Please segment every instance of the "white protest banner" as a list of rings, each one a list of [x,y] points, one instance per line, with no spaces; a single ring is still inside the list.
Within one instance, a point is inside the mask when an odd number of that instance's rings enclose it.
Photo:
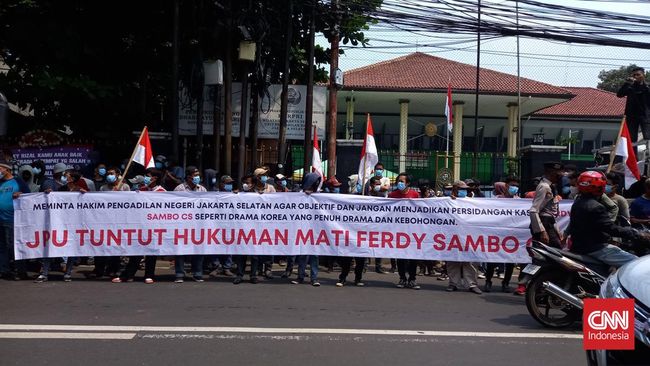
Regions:
[[[442,198],[403,200],[346,195],[293,193],[273,194],[242,193],[140,192],[76,193],[25,194],[15,201],[15,251],[17,259],[70,256],[180,255],[188,254],[319,255],[487,262],[512,262],[525,263],[530,261],[525,246],[530,239],[528,211],[531,200],[499,199],[456,199]],[[561,204],[560,226],[567,226],[570,207],[569,202]]]

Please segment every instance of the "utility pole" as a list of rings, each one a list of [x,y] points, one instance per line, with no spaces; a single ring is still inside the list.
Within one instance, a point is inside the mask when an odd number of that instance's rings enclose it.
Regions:
[[[331,48],[330,77],[329,104],[329,109],[327,125],[328,169],[328,176],[334,176],[336,173],[336,134],[337,112],[337,86],[335,81],[338,70],[340,32],[340,18],[338,14],[338,0],[332,0],[332,10],[336,18],[332,31]]]
[[[179,92],[178,88],[179,74],[178,70],[179,66],[179,0],[173,0],[173,11],[172,46],[172,64],[171,87],[171,98],[172,152],[175,159],[180,159],[179,150]]]
[[[478,129],[479,100],[480,76],[480,57],[481,35],[481,0],[478,0],[478,21],[477,44],[477,55],[476,78],[475,100],[474,131],[474,151],[472,171],[473,178],[477,178],[478,162],[478,152],[479,148]]]
[[[287,128],[288,96],[288,88],[290,68],[290,57],[292,40],[293,12],[293,0],[288,0],[288,12],[285,49],[283,72],[280,117],[278,147],[278,164],[279,172],[283,174],[285,173],[285,168],[287,151],[286,132]]]
[[[303,177],[308,173],[311,165],[312,151],[312,140],[313,106],[313,94],[314,72],[315,26],[315,10],[317,3],[314,1],[311,2],[311,10],[308,53],[308,71],[307,90],[305,116],[304,139],[304,151],[303,155],[304,159],[303,164]]]

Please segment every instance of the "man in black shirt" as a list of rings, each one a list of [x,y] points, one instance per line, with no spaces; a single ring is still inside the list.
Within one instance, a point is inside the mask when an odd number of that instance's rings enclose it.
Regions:
[[[643,139],[647,140],[650,139],[650,89],[645,79],[645,69],[638,67],[633,70],[631,75],[621,87],[617,93],[618,98],[627,97],[625,111],[626,119],[629,131],[633,142],[637,142],[638,137],[639,126],[643,135]]]

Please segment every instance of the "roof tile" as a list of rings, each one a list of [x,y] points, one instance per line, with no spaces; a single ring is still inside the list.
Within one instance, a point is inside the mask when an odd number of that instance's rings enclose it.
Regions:
[[[576,96],[567,101],[541,110],[534,114],[538,116],[581,116],[604,117],[623,117],[625,106],[625,99],[617,97],[615,93],[594,88],[588,87],[564,87],[569,91]]]

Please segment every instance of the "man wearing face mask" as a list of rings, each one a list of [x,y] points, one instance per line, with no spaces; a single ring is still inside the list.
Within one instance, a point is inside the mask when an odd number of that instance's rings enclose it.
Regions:
[[[243,282],[248,256],[246,255],[233,256],[233,259],[237,264],[236,276],[232,283],[237,285]],[[250,283],[254,284],[258,284],[258,277],[259,257],[255,255],[250,255]],[[241,193],[254,193],[254,181],[255,179],[253,175],[247,175],[241,178]]]
[[[24,261],[14,261],[14,211],[13,200],[17,198],[23,193],[30,193],[29,187],[19,178],[13,176],[12,171],[12,166],[10,162],[0,161],[0,277],[8,279],[19,280],[27,278],[26,266]],[[11,267],[13,261],[13,272]]]
[[[277,174],[274,181],[275,185],[276,192],[290,192],[290,190],[288,187],[288,182],[286,177],[282,174]]]
[[[546,162],[544,165],[544,174],[536,188],[531,208],[529,210],[529,214],[531,222],[530,229],[534,239],[557,248],[561,248],[561,240],[559,232],[557,228],[555,219],[559,212],[559,197],[556,186],[559,182],[562,169],[562,164],[558,162]]]
[[[450,292],[457,291],[459,286],[463,280],[469,285],[469,291],[470,291],[476,294],[482,294],[482,292],[478,286],[478,273],[476,268],[472,262],[454,262],[448,261],[446,263],[449,280],[449,284],[446,291]],[[453,186],[451,196],[452,199],[472,197],[468,193],[469,186],[464,181],[456,181]]]
[[[100,187],[100,191],[106,192],[107,191],[130,191],[130,187],[125,183],[118,184],[121,173],[120,169],[116,168],[117,167],[113,167],[107,170],[106,179],[106,184]]]
[[[397,285],[398,288],[409,288],[419,290],[420,288],[416,281],[417,267],[417,260],[401,259],[397,259],[397,267],[400,279]],[[396,189],[391,192],[388,196],[389,198],[400,199],[411,199],[420,197],[419,193],[410,188],[410,176],[406,173],[400,173],[396,180]],[[408,270],[408,281],[406,276]]]
[[[93,182],[94,182],[96,187],[100,187],[100,188],[106,183],[106,179],[107,169],[106,165],[102,163],[101,163],[99,164],[98,164],[94,171]]]
[[[241,178],[241,192],[243,192],[248,193],[253,192],[254,184],[254,177],[251,175],[245,175],[245,176]]]
[[[373,177],[376,177],[379,181],[380,189],[373,194],[370,190],[372,188],[377,189],[370,186],[370,180],[368,181],[367,186],[367,191],[366,191],[368,195],[377,196],[387,197],[390,189],[391,184],[389,178],[385,177],[385,170],[383,164],[380,162],[375,165],[373,173]]]
[[[317,278],[319,270],[319,263],[318,256],[314,255],[298,255],[295,259],[298,266],[298,279],[290,281],[293,284],[302,284],[306,275],[306,267],[308,260],[310,267],[310,281],[312,286],[317,287],[321,285]],[[317,173],[314,172],[304,175],[302,187],[305,194],[317,193],[318,187],[321,181],[321,175]]]
[[[214,278],[219,275],[223,275],[228,277],[232,277],[235,275],[232,273],[233,255],[218,255],[216,256],[210,256],[208,259],[212,260],[212,265],[214,269],[209,274],[209,276]],[[235,180],[231,176],[227,175],[223,175],[219,180],[219,184],[215,187],[218,192],[229,193],[238,193],[234,186]]]
[[[140,187],[139,191],[146,192],[166,192],[165,188],[161,184],[163,177],[163,172],[155,168],[151,168],[146,171],[143,181],[143,186]],[[112,279],[112,283],[132,282],[141,262],[143,256],[133,256],[130,257],[125,269],[119,276]],[[144,282],[147,284],[154,284],[155,271],[157,256],[144,256],[145,267],[144,272]],[[103,274],[103,268],[101,273],[96,276],[101,277],[100,274]]]
[[[254,186],[253,190],[259,194],[272,193],[276,193],[276,190],[272,184],[269,184],[269,177],[268,175],[269,171],[268,167],[263,166],[255,169],[254,174]],[[267,279],[273,279],[274,277],[272,271],[273,260],[273,256],[265,255],[261,256],[257,256],[261,265],[260,267],[261,274]]]
[[[176,276],[175,283],[183,283],[185,275],[184,264],[186,257],[191,259],[191,268],[193,275],[192,279],[196,282],[203,282],[203,255],[193,255],[189,256],[175,256],[175,268]],[[189,166],[185,173],[185,182],[177,186],[173,191],[180,192],[207,192],[206,188],[200,184],[201,180],[200,172],[195,166]]]
[[[41,184],[40,188],[40,192],[48,192],[57,191],[61,187],[67,183],[67,178],[64,173],[68,168],[67,164],[61,163],[56,163],[53,168],[53,178],[48,178]]]
[[[19,173],[24,182],[27,184],[29,188],[32,193],[37,192],[39,192],[40,186],[34,183],[34,181],[33,168],[29,165],[24,165],[19,168]]]
[[[32,170],[34,177],[34,183],[38,185],[39,185],[39,188],[45,180],[45,172],[46,168],[45,167],[45,163],[41,160],[37,160],[29,164],[32,166],[33,170]]]

